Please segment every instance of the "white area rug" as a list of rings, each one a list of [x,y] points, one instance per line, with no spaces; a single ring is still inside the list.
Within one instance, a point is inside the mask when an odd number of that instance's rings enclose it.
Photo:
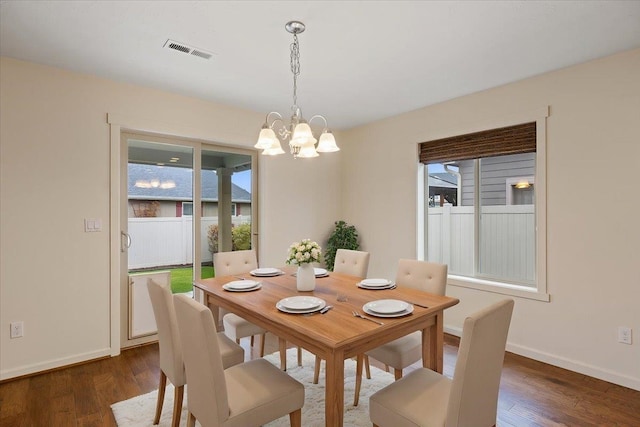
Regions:
[[[315,355],[303,350],[303,363],[302,367],[297,366],[297,360],[296,349],[292,348],[287,351],[287,373],[302,383],[305,387],[305,402],[302,414],[302,426],[307,427],[321,427],[325,426],[324,417],[324,372],[325,364],[323,360],[319,384],[312,384]],[[393,382],[393,375],[371,366],[372,379],[368,380],[364,375],[361,388],[359,406],[353,407],[353,398],[355,383],[355,360],[345,360],[345,388],[344,395],[345,399],[344,426],[371,427],[369,416],[369,397],[378,390]],[[142,427],[152,426],[157,396],[157,390],[147,394],[111,405],[118,427]],[[173,387],[169,385],[165,393],[162,416],[159,425],[161,427],[169,427],[171,423],[173,402]],[[286,416],[265,425],[265,427],[289,427],[289,417]],[[279,352],[264,356],[270,362],[280,368]],[[187,409],[187,396],[185,396],[183,407],[181,426],[186,426]]]

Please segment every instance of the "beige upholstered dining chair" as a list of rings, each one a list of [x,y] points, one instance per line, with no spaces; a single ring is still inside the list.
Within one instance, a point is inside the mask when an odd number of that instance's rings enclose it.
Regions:
[[[304,386],[262,358],[257,359],[223,370],[219,342],[213,338],[216,334],[216,328],[211,311],[205,306],[183,295],[175,295],[174,299],[178,328],[180,332],[188,385],[188,397],[187,402],[188,414],[187,427],[194,427],[196,418],[203,427],[238,427],[263,425],[289,413],[291,427],[301,427],[301,409],[304,403]]]
[[[366,278],[368,270],[370,256],[369,252],[344,249],[338,249],[336,253],[333,272],[340,273]]]
[[[337,249],[334,264],[334,272],[346,274],[363,278],[367,277],[370,254],[369,252],[359,251],[344,249]],[[313,383],[316,384],[318,383],[321,364],[321,358],[316,355],[315,359],[314,376]]]
[[[217,276],[229,276],[247,273],[258,267],[257,259],[255,250],[241,250],[243,251],[219,252],[214,254],[213,259],[215,274]],[[241,338],[247,337],[251,337],[251,346],[254,346],[254,338],[257,334],[261,336],[260,351],[260,357],[264,356],[264,347],[266,330],[233,313],[229,313],[220,307],[219,317],[223,319],[224,331],[229,337],[239,343]]]
[[[453,380],[426,368],[421,368],[375,393],[370,399],[370,417],[374,427],[428,427],[433,426],[462,427],[466,426],[483,427],[495,426],[496,422],[499,387],[507,336],[514,304],[513,299],[506,299],[481,310],[465,319]]]
[[[361,364],[363,360],[367,371],[367,377],[370,378],[369,371],[369,356],[393,368],[396,381],[402,377],[404,368],[420,360],[422,356],[422,331],[417,331],[385,344],[366,353],[363,358],[358,357],[357,363],[354,405],[358,404],[362,368]],[[396,285],[400,287],[408,287],[439,295],[445,295],[448,268],[446,264],[442,264],[410,259],[400,259],[398,265],[398,269],[396,277]]]
[[[153,424],[159,424],[164,399],[167,377],[174,386],[174,405],[172,419],[172,426],[175,427],[179,425],[186,379],[174,305],[171,291],[168,286],[163,286],[150,279],[147,285],[158,330],[160,365],[161,370],[156,409]],[[218,333],[217,336],[224,368],[244,362],[244,350],[222,333]]]

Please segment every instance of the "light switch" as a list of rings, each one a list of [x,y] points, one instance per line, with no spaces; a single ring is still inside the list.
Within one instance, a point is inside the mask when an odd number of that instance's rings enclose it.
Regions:
[[[98,232],[102,230],[101,219],[89,218],[84,219],[85,225],[85,232]]]

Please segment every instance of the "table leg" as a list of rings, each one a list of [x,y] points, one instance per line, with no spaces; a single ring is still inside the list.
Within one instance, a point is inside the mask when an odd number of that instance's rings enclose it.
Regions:
[[[325,425],[328,427],[343,427],[344,405],[344,352],[337,352],[329,355],[326,360],[326,375],[325,380],[326,384],[325,395]]]
[[[219,313],[219,306],[216,305],[209,301],[208,299],[205,295],[205,298],[207,298],[207,305],[210,310],[212,313],[217,332],[223,331],[222,330],[222,328],[220,324]]]
[[[435,339],[432,338],[432,341],[435,341],[435,351],[431,353],[435,355],[436,360],[435,362],[436,368],[436,372],[443,374],[443,365],[444,359],[443,355],[444,339],[444,314],[441,310],[436,316],[436,322],[435,327],[432,328],[432,334],[435,335]]]
[[[422,353],[423,367],[430,369],[439,373],[442,373],[443,369],[443,347],[444,343],[443,320],[443,312],[441,311],[435,315],[435,323],[422,331]]]
[[[279,343],[279,347],[280,357],[281,369],[282,371],[286,371],[287,367],[286,356],[286,340],[282,338],[278,337]]]

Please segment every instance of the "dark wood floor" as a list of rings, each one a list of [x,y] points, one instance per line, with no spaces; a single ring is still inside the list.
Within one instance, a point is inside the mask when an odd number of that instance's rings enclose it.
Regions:
[[[0,423],[1,427],[78,426],[116,426],[110,407],[111,404],[154,390],[157,386],[159,375],[157,344],[128,349],[119,356],[7,382],[0,384]],[[498,427],[557,426],[640,426],[640,392],[588,377],[509,353],[506,353],[500,391],[498,421]],[[445,348],[445,375],[452,376],[458,347],[458,338],[447,336]],[[276,351],[276,343],[267,340],[267,351]],[[243,341],[246,350],[248,344]]]

